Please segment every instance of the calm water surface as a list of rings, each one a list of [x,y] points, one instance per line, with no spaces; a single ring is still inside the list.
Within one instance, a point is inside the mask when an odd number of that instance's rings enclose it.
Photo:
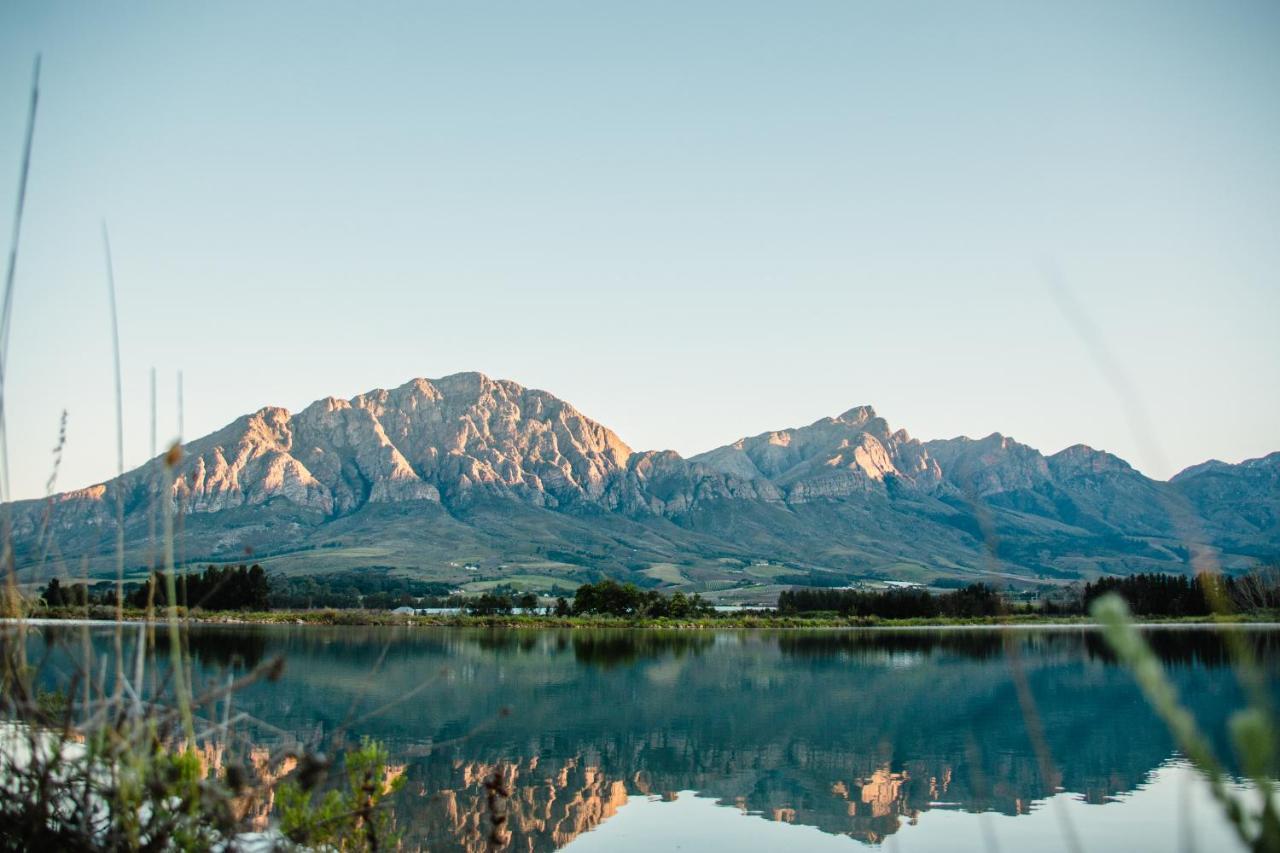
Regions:
[[[381,739],[406,780],[397,812],[409,847],[482,850],[487,829],[483,778],[501,762],[515,781],[510,820],[513,850],[807,849],[980,850],[1070,849],[1073,837],[1083,850],[1235,849],[1197,773],[1188,768],[1126,674],[1111,661],[1098,634],[1080,629],[772,632],[488,631],[445,628],[196,627],[188,636],[198,683],[220,678],[280,654],[288,661],[280,681],[254,684],[235,698],[258,754],[296,739],[334,752],[365,735]],[[1180,628],[1149,633],[1178,687],[1223,757],[1230,757],[1225,720],[1243,701],[1218,631]],[[81,648],[78,629],[43,626],[41,638],[53,667],[68,667]],[[1280,631],[1247,630],[1280,701]],[[96,649],[109,651],[110,632],[94,629]]]

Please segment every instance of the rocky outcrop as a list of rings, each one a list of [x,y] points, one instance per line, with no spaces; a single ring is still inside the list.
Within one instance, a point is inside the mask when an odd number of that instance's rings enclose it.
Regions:
[[[981,439],[959,438],[929,441],[923,447],[940,465],[947,481],[965,495],[980,498],[985,498],[1005,493],[1032,492],[1042,488],[1051,478],[1048,463],[1040,452],[1009,437],[996,433]]]
[[[871,491],[883,491],[887,480],[895,480],[921,491],[932,491],[941,481],[941,470],[922,444],[902,430],[892,432],[883,418],[878,417],[870,406],[858,406],[834,418],[825,418],[806,427],[765,433],[692,457],[691,461],[734,478],[770,484],[770,490],[794,503],[823,499],[843,498]]]

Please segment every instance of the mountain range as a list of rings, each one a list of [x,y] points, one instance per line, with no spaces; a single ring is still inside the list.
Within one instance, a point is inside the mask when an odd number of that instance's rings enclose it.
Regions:
[[[1152,480],[1112,454],[1078,444],[1050,456],[1001,434],[922,442],[891,426],[868,405],[805,426],[767,432],[686,459],[673,451],[634,451],[613,432],[547,392],[470,372],[339,399],[325,397],[297,413],[266,407],[182,447],[169,497],[179,516],[178,558],[191,563],[257,560],[280,572],[385,569],[480,588],[502,581],[545,591],[602,574],[711,592],[726,600],[758,600],[791,583],[838,585],[856,579],[1050,581],[1143,571],[1188,571],[1197,556],[1234,571],[1280,556],[1280,452],[1234,465],[1210,460],[1164,481]],[[88,563],[91,575],[113,573],[117,496],[124,502],[127,570],[135,575],[156,559],[152,535],[164,464],[159,458],[104,484],[10,505],[19,569]]]

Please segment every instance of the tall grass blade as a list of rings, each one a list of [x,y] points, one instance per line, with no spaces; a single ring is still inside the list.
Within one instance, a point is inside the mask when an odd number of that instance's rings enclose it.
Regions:
[[[1145,698],[1169,729],[1180,751],[1207,777],[1213,797],[1219,803],[1240,839],[1249,847],[1259,850],[1249,818],[1241,802],[1228,790],[1226,772],[1194,717],[1181,702],[1177,689],[1167,677],[1159,659],[1131,621],[1127,604],[1118,594],[1110,593],[1094,603],[1092,614],[1103,625],[1106,639],[1123,664],[1130,669]]]
[[[11,510],[8,505],[10,493],[5,400],[8,338],[11,320],[18,252],[24,210],[39,97],[39,84],[41,57],[37,54],[34,64],[27,124],[21,163],[4,290],[0,310],[0,505],[5,506],[0,519],[0,570],[6,570],[6,616],[21,617],[21,607],[18,593],[13,548]]]
[[[115,691],[118,696],[123,687],[124,671],[123,638],[123,600],[125,535],[124,530],[124,500],[123,496],[124,450],[122,375],[117,304],[113,260],[107,223],[103,221],[102,232],[107,279],[112,334],[117,446],[117,477],[115,489],[116,530],[115,545],[116,558],[115,659]]]

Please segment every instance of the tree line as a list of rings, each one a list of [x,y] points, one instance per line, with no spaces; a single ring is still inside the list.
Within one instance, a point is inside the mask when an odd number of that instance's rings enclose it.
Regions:
[[[466,600],[456,595],[448,584],[395,576],[379,571],[357,570],[320,576],[286,576],[266,573],[259,564],[223,567],[209,565],[201,572],[179,572],[174,581],[179,606],[209,610],[334,609],[392,609],[399,606],[428,607],[462,606]],[[54,577],[39,595],[49,607],[61,607],[93,605],[115,607],[117,586],[111,581],[65,584]],[[130,582],[124,585],[125,606],[143,609],[151,601],[153,606],[167,606],[167,583],[163,572],[156,571],[147,582]]]
[[[217,611],[228,610],[265,610],[269,608],[270,589],[266,573],[259,564],[250,566],[220,567],[210,565],[200,574],[183,573],[174,578],[175,603],[182,607]],[[153,575],[150,583],[135,590],[127,599],[129,606],[145,609],[150,597],[156,607],[169,606],[168,585],[164,572],[157,571]]]
[[[1037,604],[1015,604],[1005,601],[993,587],[980,583],[940,594],[917,588],[877,590],[803,588],[784,591],[779,595],[778,610],[782,615],[823,612],[849,617],[919,618],[995,616],[1000,614],[1087,615],[1096,599],[1113,592],[1121,596],[1134,614],[1142,616],[1203,616],[1222,610],[1247,613],[1280,608],[1280,568],[1266,567],[1242,576],[1202,573],[1195,576],[1148,573],[1122,577],[1106,577],[1067,589],[1064,593]]]
[[[242,566],[219,567],[210,565],[201,573],[181,573],[174,578],[175,603],[185,608],[211,610],[265,610],[270,608],[270,587],[268,577],[260,565]],[[99,582],[90,587],[84,583],[64,585],[55,576],[41,592],[41,597],[48,607],[84,606],[89,605],[114,606],[116,602],[116,586],[110,582]],[[124,605],[132,608],[165,607],[169,604],[167,577],[164,572],[156,571],[146,583],[131,582],[125,586]]]
[[[695,618],[714,614],[714,608],[697,594],[687,595],[678,591],[669,596],[654,590],[644,590],[631,583],[622,583],[612,580],[603,580],[598,582],[583,584],[576,589],[572,602],[563,596],[557,597],[553,605],[545,608],[545,614],[563,617],[587,615],[601,615],[644,618]],[[518,608],[528,613],[536,612],[540,600],[532,593],[515,595],[496,590],[467,600],[462,609],[473,615],[490,615],[509,614]]]
[[[196,610],[255,610],[333,608],[384,610],[404,606],[418,608],[455,607],[476,615],[508,614],[518,610],[561,616],[590,615],[649,618],[696,618],[712,615],[715,609],[699,596],[676,592],[670,595],[609,579],[579,586],[571,601],[562,595],[549,607],[541,608],[539,596],[503,585],[478,596],[463,596],[446,583],[413,579],[365,569],[320,576],[269,576],[259,564],[221,567],[210,565],[201,573],[180,573],[174,580],[177,605]],[[936,594],[920,588],[868,590],[801,587],[781,592],[777,609],[782,615],[832,613],[845,617],[916,618],[968,618],[1003,614],[1086,615],[1097,598],[1114,591],[1127,601],[1132,612],[1141,616],[1203,616],[1222,608],[1239,613],[1280,609],[1280,567],[1268,566],[1242,576],[1145,574],[1103,578],[1081,585],[1075,584],[1038,603],[1008,603],[991,585],[979,583]],[[114,582],[64,584],[54,577],[40,594],[49,607],[114,606],[116,593]],[[156,572],[148,582],[125,585],[125,605],[136,608],[168,605],[168,585],[163,572]]]
[[[633,584],[606,579],[595,583],[582,584],[575,592],[572,608],[573,615],[598,615],[631,616],[657,618],[692,618],[714,614],[714,607],[705,601],[698,594],[688,595],[678,591],[669,596],[654,590],[643,590]]]
[[[807,588],[783,591],[779,596],[778,611],[784,615],[821,612],[836,613],[843,617],[922,618],[953,617],[957,618],[991,616],[1004,612],[1004,601],[994,588],[986,584],[978,583],[951,592],[936,594],[917,588],[894,588],[882,591],[871,590]]]
[[[463,598],[455,594],[451,584],[437,581],[425,581],[393,574],[385,570],[359,569],[322,575],[284,576],[271,575],[271,608],[284,609],[392,609],[403,606],[419,608],[462,607]]]
[[[1085,584],[1079,599],[1080,612],[1088,613],[1094,601],[1110,592],[1118,593],[1128,604],[1131,611],[1138,615],[1165,616],[1202,616],[1225,609],[1236,612],[1247,612],[1280,607],[1280,579],[1273,570],[1262,570],[1239,577],[1202,573],[1195,576],[1160,574],[1141,574],[1125,577],[1107,577]]]

